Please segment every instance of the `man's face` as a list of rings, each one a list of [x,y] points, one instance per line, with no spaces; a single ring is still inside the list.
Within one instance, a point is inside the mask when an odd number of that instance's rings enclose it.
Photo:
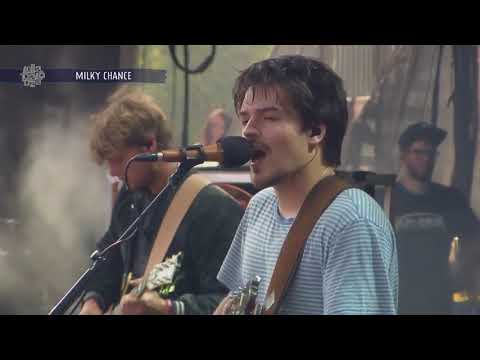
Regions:
[[[250,167],[250,172],[253,185],[257,188],[263,188],[280,184],[294,174],[312,158],[308,143],[309,135],[301,130],[301,120],[291,106],[283,90],[276,88],[257,88],[253,98],[253,92],[251,87],[246,93],[243,103],[239,112],[239,117],[242,124],[243,136],[253,144],[254,151]]]
[[[125,181],[124,175],[125,171],[125,167],[129,159],[136,155],[147,151],[146,147],[134,146],[130,146],[114,154],[111,158],[107,159],[108,168],[111,176],[115,176],[119,178],[123,181]],[[133,162],[130,166],[128,172],[128,183],[129,189],[134,190],[147,187],[152,180],[152,171],[150,163],[140,162]]]
[[[435,166],[436,149],[429,140],[417,140],[411,144],[409,148],[403,153],[402,158],[403,163],[410,176],[419,181],[426,182],[430,180]]]

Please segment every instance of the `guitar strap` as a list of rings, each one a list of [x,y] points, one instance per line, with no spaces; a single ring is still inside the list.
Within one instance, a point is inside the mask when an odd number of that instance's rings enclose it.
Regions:
[[[343,179],[336,175],[325,178],[319,181],[313,188],[307,196],[299,211],[299,212],[284,242],[275,266],[266,296],[264,315],[275,315],[295,274],[301,259],[306,241],[314,227],[317,221],[325,210],[333,201],[339,193],[353,186]]]
[[[210,184],[209,180],[201,175],[193,174],[185,180],[175,194],[159,227],[159,229],[150,253],[148,262],[144,272],[144,276],[150,273],[150,272],[155,265],[163,261],[178,228],[185,215],[196,197],[203,188]]]
[[[148,276],[155,265],[163,261],[178,228],[185,215],[199,192],[205,187],[211,183],[206,177],[194,174],[186,178],[180,187],[176,192],[164,216],[158,230],[144,273],[143,277]],[[121,296],[125,295],[131,278],[131,273],[123,279],[121,287]],[[122,314],[118,306],[112,304],[105,314]]]

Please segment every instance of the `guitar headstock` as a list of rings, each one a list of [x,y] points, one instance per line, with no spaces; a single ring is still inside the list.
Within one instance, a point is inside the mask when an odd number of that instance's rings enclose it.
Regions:
[[[153,291],[157,291],[161,297],[166,297],[175,291],[175,276],[182,265],[182,259],[183,255],[180,251],[179,253],[154,266],[148,275],[143,278],[137,286],[133,285],[133,283],[137,283],[138,280],[131,280],[132,274],[130,273],[125,277],[121,292],[122,296],[123,296],[130,290],[133,295],[140,298],[146,289]],[[112,304],[106,314],[113,315],[122,315],[121,306]]]
[[[164,297],[174,292],[175,288],[174,281],[175,276],[181,266],[183,253],[180,252],[155,265],[147,276],[146,276],[137,290],[137,296],[140,296],[147,289],[151,291],[157,291],[160,296]]]

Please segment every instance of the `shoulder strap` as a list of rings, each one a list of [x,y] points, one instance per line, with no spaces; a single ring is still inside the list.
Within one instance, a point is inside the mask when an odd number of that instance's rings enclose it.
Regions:
[[[198,194],[202,189],[210,183],[210,181],[201,175],[194,174],[187,178],[176,192],[173,199],[168,208],[159,228],[154,244],[150,253],[149,259],[145,270],[144,275],[149,274],[153,267],[164,259],[169,247],[180,224],[191,205]]]
[[[303,203],[295,220],[285,240],[276,263],[267,293],[265,304],[265,310],[262,314],[269,315],[275,315],[290,283],[293,278],[303,253],[304,246],[314,226],[324,211],[333,201],[340,192],[352,187],[347,181],[337,176],[330,176],[319,181],[310,192]]]

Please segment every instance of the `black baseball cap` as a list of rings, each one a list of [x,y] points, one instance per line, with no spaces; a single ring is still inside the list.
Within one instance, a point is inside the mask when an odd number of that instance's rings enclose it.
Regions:
[[[398,143],[400,148],[404,149],[412,144],[414,141],[424,139],[430,141],[435,148],[442,143],[447,135],[446,131],[431,124],[426,122],[419,122],[409,126],[400,136]]]

